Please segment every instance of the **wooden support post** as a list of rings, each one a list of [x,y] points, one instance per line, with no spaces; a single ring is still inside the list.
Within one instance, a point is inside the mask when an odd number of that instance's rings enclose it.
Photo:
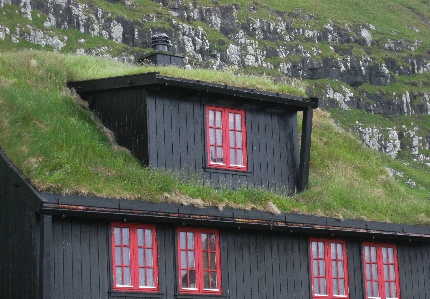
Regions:
[[[39,278],[40,282],[39,285],[40,299],[47,299],[54,298],[53,289],[54,285],[53,268],[53,258],[52,254],[53,248],[52,249],[53,239],[53,230],[52,215],[48,215],[40,214],[40,262],[39,266],[40,272]]]
[[[297,182],[297,191],[300,192],[306,190],[308,186],[310,157],[311,137],[312,128],[313,108],[307,107],[303,112],[302,132],[301,139],[300,159],[299,166],[299,170]]]

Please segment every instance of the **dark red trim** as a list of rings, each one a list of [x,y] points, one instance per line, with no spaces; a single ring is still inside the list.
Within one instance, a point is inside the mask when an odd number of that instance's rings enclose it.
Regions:
[[[221,283],[221,271],[220,254],[219,233],[217,230],[209,229],[183,228],[178,228],[177,233],[178,259],[178,274],[179,292],[189,294],[222,294]],[[213,246],[210,245],[209,238],[206,238],[206,244],[204,238],[205,235],[215,237]]]
[[[247,149],[245,115],[245,111],[243,110],[220,107],[212,106],[206,106],[206,127],[207,161],[208,167],[233,170],[246,171],[248,170],[247,161]],[[233,118],[232,126],[230,126],[229,116]],[[238,160],[242,160],[241,163],[237,163]]]
[[[340,298],[349,298],[348,268],[347,261],[346,242],[342,240],[315,238],[310,238],[310,264],[311,272],[312,294],[312,298],[325,298],[329,299]],[[334,270],[333,268],[333,263],[337,264]],[[334,251],[332,250],[332,246],[334,246]]]
[[[400,289],[399,274],[397,252],[397,248],[395,244],[375,243],[369,243],[363,243],[363,253],[364,281],[366,292],[366,298],[379,298],[383,299],[392,298],[400,298]],[[385,287],[388,283],[388,288]]]
[[[113,284],[113,290],[118,291],[149,292],[158,292],[158,255],[156,233],[156,228],[154,225],[136,224],[112,223],[112,262]],[[145,262],[148,256],[152,254],[152,260],[143,265],[139,265],[139,254],[143,253]],[[130,283],[125,282],[124,274],[125,270],[130,271]],[[124,240],[123,229],[128,229],[128,245]],[[140,273],[145,272],[144,281],[144,286],[140,286]],[[122,268],[122,277],[117,277],[117,268]],[[121,252],[121,263],[117,263],[117,252]],[[150,238],[145,234],[151,233]],[[129,249],[129,258],[126,256]],[[120,235],[116,235],[116,232],[120,232]],[[140,243],[138,237],[141,234]],[[124,262],[129,259],[129,263]]]

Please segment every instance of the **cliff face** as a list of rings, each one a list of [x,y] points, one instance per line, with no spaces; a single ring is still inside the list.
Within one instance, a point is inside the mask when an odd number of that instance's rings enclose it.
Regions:
[[[430,73],[430,46],[419,39],[406,38],[394,30],[382,36],[380,28],[370,23],[353,22],[346,24],[334,20],[317,18],[317,11],[312,13],[297,9],[277,10],[252,1],[247,4],[219,4],[215,1],[157,0],[96,0],[90,1],[68,0],[0,0],[0,6],[6,16],[14,12],[27,20],[14,23],[0,21],[0,40],[10,40],[17,44],[24,40],[38,45],[51,47],[56,50],[107,56],[129,62],[133,62],[149,49],[152,33],[165,32],[170,36],[174,52],[187,56],[187,63],[191,66],[201,66],[219,69],[234,68],[254,68],[273,73],[277,71],[288,76],[309,80],[309,93],[321,96],[321,108],[362,109],[372,113],[387,115],[415,115],[430,114],[428,76],[398,87],[395,91],[389,88],[405,78]],[[422,148],[429,148],[427,132],[418,131],[412,135],[395,128],[357,126],[356,130],[364,141],[373,140],[379,150],[392,153],[402,143],[413,151],[407,144],[415,144],[411,138],[421,138]],[[428,27],[430,16],[416,12],[420,22]],[[91,46],[88,40],[101,37],[107,40],[112,44],[95,43]],[[80,38],[73,38],[63,29],[74,29],[80,33]],[[407,25],[406,33],[420,34],[420,29]],[[114,52],[112,43],[125,46]],[[385,138],[373,138],[377,129]],[[390,139],[396,140],[387,146]],[[397,135],[397,139],[388,137]]]

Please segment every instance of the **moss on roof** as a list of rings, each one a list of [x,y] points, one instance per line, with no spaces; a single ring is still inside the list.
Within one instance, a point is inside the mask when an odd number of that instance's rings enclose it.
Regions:
[[[400,185],[391,179],[384,166],[385,157],[365,147],[352,135],[344,132],[335,126],[329,114],[317,110],[314,119],[314,130],[312,138],[310,189],[293,197],[289,197],[260,189],[246,188],[235,191],[226,188],[216,189],[203,185],[198,178],[190,178],[180,173],[169,173],[163,170],[145,168],[127,151],[114,145],[103,132],[94,115],[77,104],[77,98],[66,86],[65,82],[130,74],[143,71],[142,69],[98,58],[32,51],[15,53],[0,53],[0,143],[1,147],[29,181],[40,191],[99,196],[139,200],[174,201],[199,205],[212,205],[264,209],[273,211],[292,212],[333,217],[341,219],[358,219],[415,224],[430,224],[430,201],[408,195]],[[192,79],[211,81],[226,74],[193,69]],[[228,82],[231,86],[234,80],[250,81],[248,77],[227,72]],[[254,88],[259,89],[268,84],[265,78],[254,78]],[[165,68],[161,74],[175,77],[176,71]],[[151,67],[145,71],[155,71]]]

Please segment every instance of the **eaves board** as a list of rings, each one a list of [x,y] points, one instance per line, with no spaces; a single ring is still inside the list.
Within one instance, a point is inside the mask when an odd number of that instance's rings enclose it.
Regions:
[[[242,88],[206,82],[199,80],[192,80],[162,76],[157,73],[146,73],[136,75],[120,76],[116,77],[74,82],[69,82],[67,87],[73,88],[80,94],[105,90],[122,89],[143,86],[149,86],[154,85],[162,87],[170,86],[195,90],[195,91],[227,95],[237,98],[246,99],[250,99],[256,101],[269,103],[273,105],[295,107],[295,110],[303,110],[307,108],[318,108],[318,98],[305,98],[285,95],[277,93],[268,92],[252,89]]]
[[[147,221],[180,225],[191,225],[234,228],[280,231],[288,233],[302,233],[329,236],[374,238],[394,240],[424,240],[430,243],[430,227],[355,220],[338,220],[333,218],[294,214],[283,214],[275,215],[271,213],[262,211],[225,208],[221,211],[214,207],[204,207],[184,206],[180,204],[166,203],[158,203],[134,200],[123,200],[92,197],[66,196],[44,193],[45,202],[42,208],[42,213],[57,215],[76,217],[103,218],[118,221]]]

